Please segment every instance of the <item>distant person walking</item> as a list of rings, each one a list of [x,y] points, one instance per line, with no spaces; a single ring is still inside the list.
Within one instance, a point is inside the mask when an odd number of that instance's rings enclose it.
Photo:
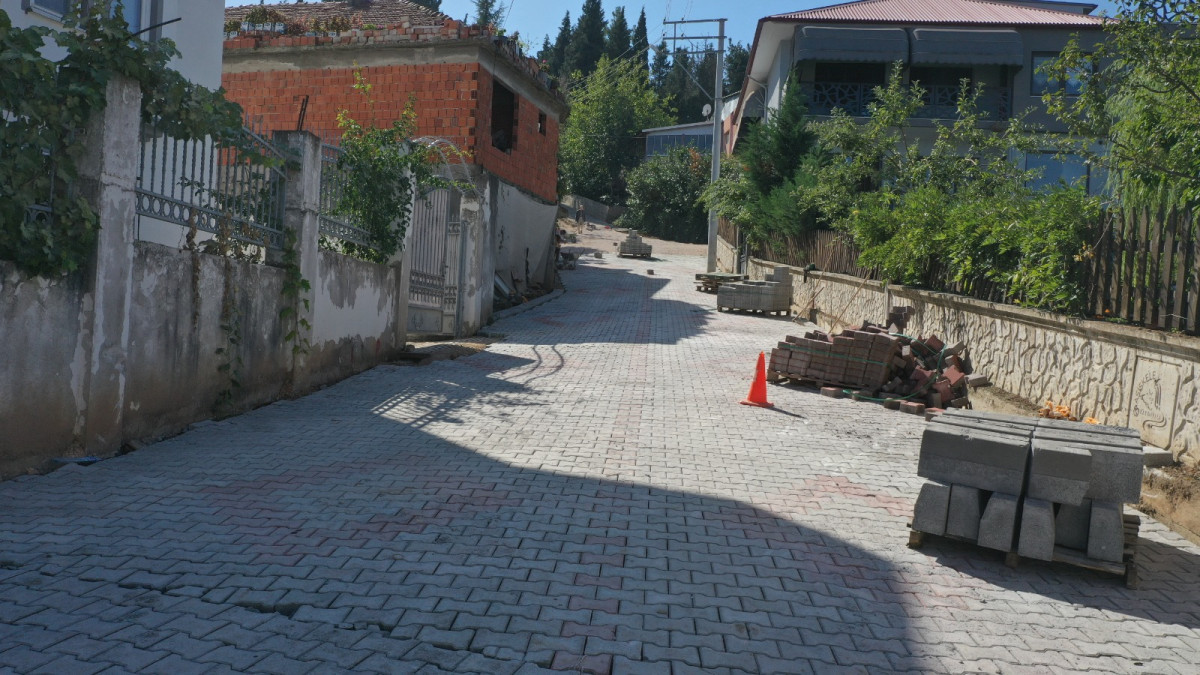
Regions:
[[[577,206],[575,219],[576,221],[577,230],[582,234],[583,229],[585,214],[585,210],[583,204],[579,203]]]

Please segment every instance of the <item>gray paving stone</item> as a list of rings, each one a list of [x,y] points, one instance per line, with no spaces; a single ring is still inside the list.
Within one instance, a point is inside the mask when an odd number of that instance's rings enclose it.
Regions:
[[[980,522],[978,544],[985,547],[1007,552],[1013,550],[1014,538],[1019,505],[1019,497],[1007,494],[993,493],[989,499]]]
[[[1022,501],[1021,520],[1017,551],[1023,557],[1046,561],[1053,560],[1055,540],[1055,517],[1054,506],[1051,502],[1026,496]]]
[[[507,335],[480,354],[418,368],[383,366],[294,401],[281,402],[177,436],[74,475],[58,473],[1,483],[0,552],[0,671],[27,672],[54,661],[111,672],[171,672],[417,672],[538,672],[564,662],[617,672],[1006,672],[1139,671],[1192,673],[1200,645],[1198,548],[1147,518],[1143,527],[1142,590],[1129,592],[1111,577],[1052,564],[1005,569],[995,555],[967,545],[939,543],[916,552],[904,546],[904,531],[923,481],[914,473],[925,428],[960,427],[959,415],[987,420],[986,433],[1014,443],[1041,427],[1033,421],[950,411],[930,424],[865,403],[824,399],[803,388],[771,387],[775,412],[738,407],[760,350],[801,329],[786,322],[711,311],[711,297],[693,291],[690,278],[704,263],[656,243],[655,275],[649,278],[641,261],[595,260],[565,274],[568,294],[489,328]],[[417,638],[422,629],[454,630],[474,632],[464,648],[443,649]],[[213,645],[194,661],[157,649],[173,635]],[[1121,447],[1121,434],[1100,429],[1096,447]],[[977,470],[990,465],[964,451],[955,456]]]
[[[1090,518],[1087,551],[1089,558],[1112,562],[1121,562],[1124,548],[1124,529],[1122,515],[1123,511],[1121,503],[1093,501]]]
[[[931,481],[927,481],[921,486],[913,513],[912,528],[918,531],[940,536],[946,533],[947,521],[951,499],[951,485]]]
[[[985,493],[977,488],[960,485],[954,485],[951,489],[946,526],[946,534],[967,539],[973,541],[978,538],[980,521],[986,497]]]

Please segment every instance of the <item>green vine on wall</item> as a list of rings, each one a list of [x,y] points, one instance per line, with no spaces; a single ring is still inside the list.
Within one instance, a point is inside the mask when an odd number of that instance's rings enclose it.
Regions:
[[[130,33],[119,4],[93,3],[87,11],[66,16],[63,31],[42,27],[14,28],[8,15],[0,9],[0,112],[0,207],[0,259],[11,260],[26,274],[50,276],[77,271],[88,261],[94,246],[99,219],[95,210],[76,190],[87,140],[83,132],[92,116],[105,107],[107,83],[116,75],[138,81],[142,94],[142,118],[156,121],[160,130],[179,140],[209,138],[250,155],[257,155],[242,134],[242,110],[219,93],[191,83],[166,64],[180,54],[170,40],[144,42]],[[60,61],[47,60],[40,52],[49,44],[57,44],[67,52]],[[35,218],[28,217],[39,206],[52,206]]]
[[[386,263],[401,249],[412,215],[412,205],[418,188],[450,187],[453,183],[434,175],[440,157],[431,149],[411,143],[417,129],[415,99],[411,98],[398,118],[385,128],[374,125],[375,108],[371,93],[373,88],[360,69],[356,69],[354,89],[368,100],[371,119],[366,123],[356,120],[344,109],[338,113],[338,123],[342,136],[338,168],[345,173],[344,189],[335,207],[335,214],[348,217],[367,233],[371,245],[363,246],[349,242],[342,242],[342,252],[371,262]]]
[[[283,388],[286,395],[293,395],[295,383],[293,377],[296,360],[309,352],[310,342],[306,336],[310,333],[312,326],[301,312],[301,307],[306,311],[310,309],[310,301],[307,295],[311,290],[311,283],[301,275],[299,264],[299,243],[295,230],[287,229],[285,233],[285,241],[282,259],[282,268],[285,273],[281,293],[285,303],[278,313],[285,330],[284,342],[291,345],[292,367]]]

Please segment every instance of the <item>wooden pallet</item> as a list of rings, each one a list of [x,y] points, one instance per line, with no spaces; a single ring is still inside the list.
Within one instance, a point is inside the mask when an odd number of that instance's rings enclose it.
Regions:
[[[1137,552],[1141,520],[1140,516],[1126,513],[1123,517],[1124,529],[1124,552],[1120,563],[1090,559],[1082,552],[1062,547],[1055,547],[1052,561],[1113,575],[1122,576],[1127,588],[1136,589],[1139,584]],[[915,549],[921,548],[929,537],[939,536],[910,529],[908,547]],[[1005,564],[1014,569],[1019,566],[1021,558],[1017,552],[1006,552],[1005,557]],[[977,543],[965,538],[941,534],[940,538],[972,544]]]

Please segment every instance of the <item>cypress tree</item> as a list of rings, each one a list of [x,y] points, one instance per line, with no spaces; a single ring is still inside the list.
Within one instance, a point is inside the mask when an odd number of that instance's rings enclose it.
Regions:
[[[613,12],[612,18],[606,30],[605,53],[611,60],[630,57],[631,37],[624,7],[616,7]]]
[[[577,71],[586,77],[594,71],[597,63],[604,53],[605,45],[605,18],[600,0],[584,0],[579,21],[574,30],[565,54],[564,73],[571,74]]]
[[[564,16],[556,39],[547,56],[542,58],[547,62],[549,75],[556,77],[562,77],[570,74],[564,71],[566,51],[573,35],[569,10]]]
[[[665,94],[664,89],[666,85],[666,81],[671,69],[667,44],[664,39],[655,49],[650,72],[651,82],[656,91],[661,96]]]
[[[498,27],[503,23],[504,15],[504,11],[502,7],[497,5],[497,0],[475,0],[476,10],[476,18],[475,23],[482,26],[494,26]]]
[[[632,49],[635,54],[644,50],[649,51],[648,35],[646,14],[643,6],[633,34],[632,41]],[[642,56],[641,61],[642,65],[647,65],[647,56]]]

